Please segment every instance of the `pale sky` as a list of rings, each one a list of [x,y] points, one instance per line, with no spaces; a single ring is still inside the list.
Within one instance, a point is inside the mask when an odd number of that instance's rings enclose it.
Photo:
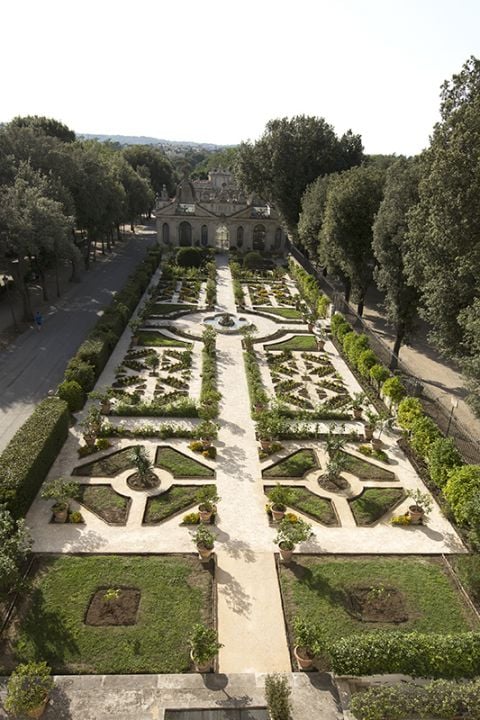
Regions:
[[[306,114],[324,117],[340,134],[349,129],[361,134],[367,153],[415,154],[425,147],[438,116],[440,84],[459,70],[469,55],[480,56],[480,3],[476,0],[231,0],[83,0],[77,4],[67,0],[3,0],[0,12],[2,35],[0,46],[0,121],[8,121],[16,115],[38,114],[57,118],[79,133],[146,135],[165,139],[232,144],[260,137],[269,118]]]

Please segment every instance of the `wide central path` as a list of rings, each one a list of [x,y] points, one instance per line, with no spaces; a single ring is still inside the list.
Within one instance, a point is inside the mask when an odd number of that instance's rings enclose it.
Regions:
[[[219,641],[224,645],[219,654],[219,671],[223,673],[272,672],[287,672],[291,670],[283,614],[273,552],[256,550],[255,536],[263,533],[266,522],[261,476],[254,425],[250,412],[249,397],[240,336],[217,334],[217,349],[218,385],[222,391],[217,471],[217,488],[221,498],[218,508],[224,530],[219,534],[216,546],[217,556],[218,618]],[[221,257],[218,261],[217,288],[217,304],[222,311],[236,312],[230,270]]]

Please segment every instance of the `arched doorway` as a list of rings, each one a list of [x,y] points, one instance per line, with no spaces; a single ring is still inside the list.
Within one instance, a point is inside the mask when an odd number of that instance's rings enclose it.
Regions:
[[[207,225],[202,225],[201,230],[201,244],[204,248],[208,246],[208,229]]]
[[[228,250],[230,246],[229,235],[228,228],[224,225],[219,225],[216,230],[216,239],[215,237],[216,242],[215,244],[217,249],[224,250]]]
[[[266,232],[264,224],[259,224],[254,227],[253,234],[253,239],[252,248],[253,250],[262,251],[265,249],[265,242]]]
[[[243,226],[239,226],[237,229],[237,235],[236,242],[237,248],[241,248],[243,247],[244,237],[244,230]]]
[[[190,223],[185,221],[181,221],[179,228],[179,246],[192,246],[192,229]]]

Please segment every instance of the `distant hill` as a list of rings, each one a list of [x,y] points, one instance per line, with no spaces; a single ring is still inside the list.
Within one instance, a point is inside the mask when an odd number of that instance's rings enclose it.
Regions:
[[[96,139],[102,142],[109,140],[122,145],[128,145],[149,144],[171,149],[175,152],[181,152],[192,148],[201,149],[212,152],[226,148],[231,146],[209,143],[202,143],[190,141],[173,141],[145,136],[134,136],[114,135],[78,133],[78,137],[88,139]]]

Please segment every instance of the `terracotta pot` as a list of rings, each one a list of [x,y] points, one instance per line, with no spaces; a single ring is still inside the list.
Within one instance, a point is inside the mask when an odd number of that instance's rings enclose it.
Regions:
[[[383,444],[381,440],[377,438],[372,438],[371,441],[372,448],[375,450],[379,450],[382,448]]]
[[[199,554],[199,557],[202,562],[204,562],[208,561],[213,553],[213,548],[207,548],[202,545],[197,545],[197,549]]]
[[[211,440],[209,439],[201,439],[203,450],[208,450],[211,446]]]
[[[284,518],[286,510],[285,506],[272,504],[271,507],[272,519],[274,523],[278,523],[279,522]],[[285,509],[281,510],[277,508],[282,508],[280,507],[284,508]]]
[[[26,716],[30,718],[38,718],[42,717],[46,709],[47,703],[48,705],[49,698],[47,697],[41,704],[34,708],[28,711],[26,711]]]
[[[272,441],[270,440],[264,440],[260,439],[260,443],[261,449],[265,451],[269,451],[270,450],[272,445]]]
[[[200,506],[199,504],[199,511],[200,521],[205,524],[209,523],[213,513],[213,509],[209,510],[205,509],[205,505],[201,504]]]
[[[282,560],[284,564],[288,564],[291,560],[293,555],[293,549],[282,548],[282,543],[279,544],[279,549]]]
[[[353,411],[353,415],[355,420],[361,420],[362,418],[362,409],[360,408],[354,408]]]
[[[313,332],[313,327],[314,327],[312,323],[308,323],[307,327],[309,332]]]
[[[424,516],[424,510],[418,506],[414,505],[409,507],[409,513],[411,520],[411,524],[422,524]]]
[[[325,342],[326,341],[317,339],[317,350],[319,351],[323,351],[325,347]]]
[[[294,648],[294,655],[298,665],[300,669],[308,669],[312,667],[313,663],[313,657],[307,648],[296,645]]]
[[[95,446],[96,436],[94,435],[84,435],[84,439],[87,446],[87,447],[91,447],[90,448]]]
[[[366,425],[364,427],[364,434],[365,440],[369,440],[368,441],[372,440],[373,436],[373,430],[370,426]]]
[[[111,404],[108,400],[107,402],[101,404],[101,413],[104,415],[109,415],[111,411]]]
[[[55,523],[65,523],[68,518],[68,505],[62,505],[60,506],[53,506],[52,509],[53,515],[53,519]]]
[[[210,670],[211,666],[211,661],[206,661],[203,665],[198,663],[195,659],[193,653],[193,649],[192,651],[191,649],[190,654],[191,659],[194,664],[197,671],[202,673],[207,672]]]

